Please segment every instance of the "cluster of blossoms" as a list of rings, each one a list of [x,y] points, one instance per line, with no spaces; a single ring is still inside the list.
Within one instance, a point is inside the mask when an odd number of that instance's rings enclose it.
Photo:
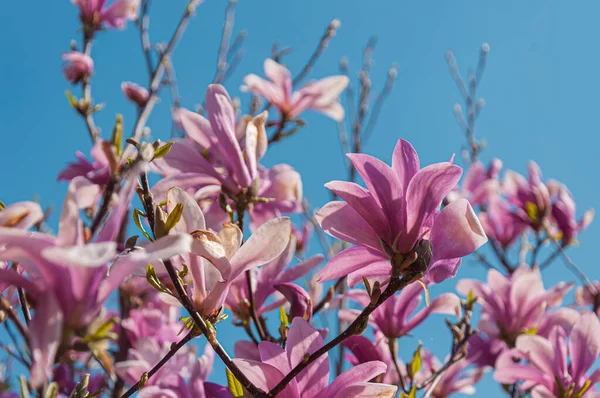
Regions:
[[[339,98],[350,82],[346,76],[331,76],[296,88],[298,81],[287,68],[271,58],[263,63],[267,81],[252,73],[246,76],[240,89],[268,101],[264,111],[243,114],[220,81],[207,87],[203,109],[196,112],[177,106],[172,111],[173,122],[182,135],[168,144],[144,142],[147,121],[162,85],[172,47],[160,48],[156,66],[144,44],[151,77],[149,87],[122,81],[122,92],[138,110],[134,132],[124,145],[122,117],[118,117],[111,137],[101,137],[93,119],[101,107],[92,103],[90,83],[95,70],[90,45],[101,30],[124,27],[151,3],[137,0],[72,0],[79,9],[84,49],[63,54],[65,80],[82,88],[81,100],[69,93],[69,103],[83,119],[93,141],[89,160],[81,151],[56,177],[68,183],[56,234],[46,233],[45,214],[37,202],[0,203],[0,323],[5,322],[10,338],[15,327],[22,341],[0,347],[23,366],[18,385],[0,367],[0,398],[37,395],[45,397],[138,396],[147,398],[238,397],[336,398],[341,397],[443,397],[475,393],[475,384],[488,373],[513,397],[593,398],[599,396],[600,320],[600,283],[583,279],[583,286],[562,282],[546,290],[541,271],[577,242],[577,236],[593,219],[593,210],[577,220],[574,198],[564,185],[552,180],[543,183],[538,165],[530,163],[528,178],[509,170],[501,180],[502,161],[494,159],[487,169],[480,161],[471,162],[460,186],[463,169],[451,160],[422,166],[414,146],[399,138],[392,152],[391,164],[363,153],[348,153],[351,181],[331,181],[325,185],[335,199],[312,214],[303,195],[301,174],[287,163],[266,167],[260,163],[272,146],[304,125],[300,118],[309,108],[342,123],[346,115]],[[436,314],[445,315],[453,345],[442,361],[412,338],[424,321],[442,322]],[[429,294],[458,273],[463,258],[473,253],[489,269],[487,281],[464,279],[456,282],[457,293]],[[199,2],[191,0],[171,42],[178,38]],[[309,255],[308,245],[314,231],[319,234],[324,253]],[[222,334],[228,315],[242,337]],[[319,55],[340,22],[333,21],[315,56]],[[227,366],[226,377],[212,372],[217,356]],[[332,318],[339,322],[338,334],[318,322]],[[517,260],[512,259],[512,249],[520,239],[522,248]],[[573,305],[562,306],[570,290],[576,292]],[[498,265],[485,259],[487,241]],[[554,249],[543,262],[539,260],[547,245]],[[228,340],[233,348],[233,359],[221,343]],[[340,352],[339,362],[331,366],[332,352]],[[480,308],[477,325],[471,325],[474,310]],[[139,28],[144,42],[147,26],[143,21]],[[413,350],[412,358],[402,360],[405,349]],[[302,213],[306,223],[291,223]],[[150,186],[149,172],[158,179]],[[334,246],[322,232],[336,239]]]

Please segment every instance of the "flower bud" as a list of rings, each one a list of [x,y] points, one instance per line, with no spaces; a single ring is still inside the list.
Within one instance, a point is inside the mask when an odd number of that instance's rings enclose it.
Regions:
[[[143,107],[147,103],[149,96],[148,90],[135,83],[131,82],[124,82],[121,84],[121,88],[124,94],[129,100],[133,102],[139,107]]]
[[[62,55],[63,63],[63,71],[66,79],[70,81],[72,84],[76,84],[84,78],[93,74],[93,66],[94,66],[92,58],[85,54],[77,51],[72,51]]]

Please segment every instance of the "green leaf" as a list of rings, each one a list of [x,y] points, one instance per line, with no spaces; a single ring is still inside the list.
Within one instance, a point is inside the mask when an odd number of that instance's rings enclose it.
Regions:
[[[369,296],[370,298],[372,294],[372,291],[370,283],[366,277],[362,277],[362,279],[366,289]]]
[[[237,398],[242,397],[244,396],[244,392],[243,388],[241,384],[228,368],[226,368],[226,375],[228,384],[228,388],[232,395]]]
[[[407,397],[408,398],[416,398],[416,386],[413,386],[410,391]]]
[[[474,295],[472,290],[469,290],[467,297],[467,303],[471,304],[474,300]]]
[[[421,348],[422,346],[420,342],[419,344],[413,355],[413,357],[410,363],[410,371],[411,379],[415,375],[420,371],[422,366],[421,352]]]
[[[134,208],[133,213],[133,219],[135,224],[141,231],[146,238],[151,241],[153,240],[147,232],[143,226],[143,225],[141,221],[141,217],[147,217],[144,213],[139,210]]]
[[[146,270],[146,278],[147,280],[150,284],[152,286],[157,290],[164,293],[171,295],[173,295],[170,291],[170,290],[165,287],[157,276],[155,272],[154,267],[150,264],[148,264]]]
[[[115,148],[117,157],[120,158],[122,153],[123,122],[123,118],[121,114],[117,114],[112,136],[112,142]]]
[[[590,387],[592,383],[591,380],[587,380],[584,384],[582,388],[575,394],[574,398],[581,398],[587,391]]]
[[[164,145],[160,147],[155,150],[153,159],[158,159],[163,157],[167,154],[168,154],[174,142],[169,142]]]
[[[168,234],[169,231],[180,221],[182,214],[184,206],[184,204],[182,203],[178,203],[175,207],[169,214],[165,224],[166,233]]]
[[[287,328],[289,325],[289,320],[286,312],[284,306],[281,306],[279,310],[280,314],[280,320],[282,329],[283,328]]]
[[[110,318],[104,322],[95,330],[91,333],[85,336],[84,341],[85,343],[100,341],[110,337],[109,334],[110,331],[114,325],[114,319]]]
[[[66,90],[65,93],[70,105],[74,108],[77,109],[79,106],[77,98],[68,90]]]
[[[59,391],[59,387],[57,383],[55,382],[51,382],[46,389],[44,397],[47,398],[56,398],[58,395]]]
[[[4,210],[6,207],[6,206],[1,200],[0,202],[0,210]]]
[[[28,388],[26,378],[25,380],[24,376],[21,376],[19,382],[20,380],[20,397],[23,398],[30,398],[29,390]]]
[[[89,374],[85,374],[82,380],[78,383],[77,384],[74,389],[70,396],[70,398],[87,398],[89,394],[87,389],[88,387],[90,375]]]

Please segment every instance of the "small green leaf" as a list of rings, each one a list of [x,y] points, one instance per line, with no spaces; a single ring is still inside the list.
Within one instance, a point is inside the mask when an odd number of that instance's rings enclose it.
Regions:
[[[416,398],[416,390],[417,392],[416,386],[413,386],[410,391],[407,397],[408,398]]]
[[[148,382],[149,376],[147,372],[144,372],[141,377],[140,379],[140,383],[139,384],[140,388],[143,388],[146,384]]]
[[[98,328],[91,333],[85,336],[84,341],[87,343],[100,341],[109,338],[110,331],[114,325],[115,321],[112,317],[102,323]]]
[[[174,142],[169,142],[164,145],[160,147],[155,150],[153,159],[158,159],[163,157],[167,154],[168,154]]]
[[[19,380],[20,384],[20,397],[23,398],[30,398],[29,390],[28,388],[26,378],[25,380],[24,376],[21,376]]]
[[[536,204],[528,201],[525,205],[526,212],[528,216],[532,222],[537,222],[538,220],[538,209]]]
[[[287,328],[289,325],[289,320],[286,312],[284,306],[281,306],[279,310],[280,314],[280,319],[281,327],[283,328]]]
[[[76,109],[79,107],[77,98],[68,90],[66,90],[65,93],[70,105],[74,108]]]
[[[228,388],[232,395],[237,398],[242,397],[244,396],[244,392],[243,388],[241,384],[228,368],[226,368],[226,376],[228,384]]]
[[[90,376],[89,374],[85,374],[82,380],[78,383],[77,384],[74,389],[70,396],[70,398],[87,398],[89,394],[88,391],[89,380]]]
[[[179,202],[169,214],[165,224],[166,233],[168,234],[169,231],[180,221],[182,214],[184,206],[184,204]]]
[[[581,398],[587,391],[590,387],[592,383],[591,380],[587,380],[584,384],[582,388],[575,394],[574,398]]]
[[[421,348],[422,346],[420,342],[419,344],[413,355],[413,357],[410,363],[410,374],[411,378],[415,378],[413,377],[420,371],[422,366],[421,352]]]
[[[57,383],[55,382],[51,382],[46,389],[44,397],[47,398],[56,398],[58,395],[59,391],[59,387]]]
[[[467,303],[471,304],[474,300],[474,294],[472,290],[469,290],[467,297]]]
[[[369,296],[370,298],[372,294],[372,291],[370,283],[366,277],[362,277],[362,279],[366,289]]]
[[[154,267],[150,264],[148,264],[146,270],[146,278],[150,285],[154,287],[157,290],[164,293],[171,295],[173,295],[170,291],[170,290],[165,287],[156,274]]]
[[[0,210],[4,210],[6,207],[6,206],[1,200],[0,202]]]
[[[116,152],[116,156],[120,159],[122,152],[123,122],[123,118],[121,114],[117,114],[115,124],[112,135],[112,144],[114,145]]]
[[[144,213],[139,210],[134,208],[133,213],[133,217],[135,225],[140,229],[143,234],[148,240],[152,241],[152,239],[143,226],[142,222],[141,221],[141,217],[147,217]]]

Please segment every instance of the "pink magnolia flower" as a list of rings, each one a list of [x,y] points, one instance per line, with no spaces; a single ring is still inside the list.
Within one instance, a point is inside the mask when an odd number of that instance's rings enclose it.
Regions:
[[[505,384],[511,384],[523,381],[519,388],[523,391],[531,389],[531,396],[535,398],[566,397],[593,397],[597,395],[591,390],[596,383],[600,382],[600,369],[596,369],[593,373],[587,374],[600,357],[600,322],[595,314],[588,313],[581,316],[569,333],[559,326],[554,327],[547,338],[535,335],[522,335],[517,338],[515,348],[505,352],[498,358],[494,378],[498,382]]]
[[[273,302],[267,305],[267,300],[278,291],[283,294],[282,289],[291,297],[298,299],[305,299],[304,292],[290,286],[295,281],[304,276],[325,260],[319,253],[291,267],[286,268],[292,261],[296,251],[296,239],[292,234],[288,244],[281,254],[255,271],[254,303],[257,313],[261,314],[280,307],[287,301],[285,297],[277,296]],[[227,307],[239,317],[243,318],[248,316],[246,303],[248,299],[246,276],[241,274],[233,283],[226,301]]]
[[[83,53],[76,51],[71,51],[62,55],[63,63],[63,71],[66,79],[70,81],[72,84],[76,84],[82,79],[93,74],[94,63],[91,57]]]
[[[148,100],[149,96],[149,93],[147,89],[135,83],[131,82],[122,82],[121,87],[123,93],[129,100],[133,102],[139,107],[144,106]]]
[[[80,18],[83,23],[95,30],[99,30],[105,27],[124,29],[125,25],[128,20],[132,21],[137,19],[137,16],[140,0],[115,0],[110,6],[106,6],[107,0],[70,0],[80,9]]]
[[[16,261],[25,271],[28,278],[13,271],[0,269],[0,280],[22,287],[35,299],[48,292],[53,292],[63,313],[66,326],[77,331],[89,325],[96,317],[109,295],[140,262],[145,265],[154,261],[174,256],[189,250],[192,239],[187,235],[178,235],[155,241],[142,249],[134,251],[135,255],[116,257],[121,272],[113,272],[107,277],[109,263],[115,258],[116,252],[115,240],[137,184],[136,176],[143,164],[134,166],[124,187],[118,204],[113,207],[103,228],[98,234],[94,242],[86,242],[79,214],[80,209],[87,208],[97,195],[99,187],[82,177],[75,177],[69,185],[68,193],[64,202],[59,223],[59,231],[56,237],[42,233],[30,233],[26,231],[0,227],[0,261]]]
[[[544,287],[539,270],[526,267],[518,267],[511,276],[507,277],[494,270],[489,270],[487,283],[470,279],[461,280],[457,284],[457,291],[466,296],[471,292],[478,300],[482,307],[478,328],[482,332],[478,338],[472,341],[477,345],[480,357],[477,362],[488,364],[492,364],[497,356],[504,350],[514,345],[519,335],[535,333],[546,337],[554,325],[559,325],[568,331],[578,317],[578,312],[569,308],[560,308],[551,312],[551,308],[560,304],[565,295],[574,285],[562,282],[547,291]]]
[[[510,205],[500,197],[490,199],[485,210],[479,213],[479,219],[488,237],[493,241],[498,242],[501,248],[505,250],[515,242],[523,232],[527,230],[529,224],[511,210]]]
[[[266,59],[264,63],[265,74],[270,81],[265,80],[254,74],[250,74],[245,77],[241,90],[250,92],[255,95],[264,97],[272,104],[276,106],[285,117],[294,118],[307,109],[311,109],[322,113],[339,122],[344,119],[344,110],[339,101],[339,97],[349,82],[347,76],[332,76],[316,81],[309,82],[297,91],[293,92],[291,73],[283,66],[271,59]]]
[[[445,293],[435,298],[430,304],[413,315],[422,300],[423,287],[419,284],[410,284],[399,293],[387,300],[374,311],[369,318],[369,323],[387,338],[398,338],[406,335],[425,320],[431,313],[449,314],[459,316],[460,312],[460,300],[455,294]],[[365,290],[350,290],[345,297],[365,307],[370,303],[371,299]],[[355,309],[340,309],[339,317],[348,322],[353,321],[362,311]]]
[[[395,397],[397,386],[369,382],[375,377],[385,372],[387,367],[383,362],[373,361],[355,366],[346,371],[329,383],[329,360],[328,355],[324,354],[298,374],[278,396],[284,398],[319,398],[348,396],[353,397],[362,396]],[[235,358],[234,362],[249,378],[256,386],[266,391],[273,389],[295,366],[302,362],[306,354],[311,354],[323,346],[324,342],[321,334],[302,318],[296,317],[292,321],[288,334],[287,344],[285,350],[276,344],[269,342],[260,342],[258,348],[260,360]]]
[[[146,338],[153,338],[159,345],[176,342],[181,339],[179,335],[182,328],[182,323],[177,321],[177,311],[173,311],[165,314],[161,308],[143,308],[141,309],[135,309],[131,311],[127,319],[122,320],[121,325],[126,331],[128,338],[134,348],[138,340]]]
[[[85,155],[79,151],[76,152],[77,162],[71,162],[58,174],[58,180],[70,181],[79,176],[83,176],[91,182],[100,185],[106,185],[110,179],[111,173],[110,162],[104,149],[108,142],[100,139],[93,145],[91,152],[92,162],[88,161]]]
[[[469,202],[465,199],[460,199],[439,210],[442,200],[456,185],[462,172],[461,168],[448,162],[437,163],[421,169],[416,151],[408,142],[400,139],[395,147],[391,167],[380,160],[365,154],[347,154],[368,188],[366,189],[352,182],[333,181],[325,185],[346,202],[330,202],[318,211],[316,217],[322,228],[330,235],[356,245],[339,253],[325,266],[320,275],[320,280],[325,281],[348,275],[352,278],[379,276],[388,277],[392,274],[392,261],[398,266],[405,257],[413,252],[417,252],[426,279],[437,283],[455,275],[460,263],[460,258],[471,253],[486,242],[487,238]]]
[[[288,244],[291,233],[291,224],[289,218],[280,217],[270,220],[257,229],[243,245],[243,233],[235,224],[225,223],[218,234],[206,229],[204,216],[197,203],[182,189],[175,187],[168,191],[166,204],[168,212],[172,211],[178,203],[184,203],[181,219],[169,233],[174,236],[185,235],[193,237],[191,250],[180,258],[179,262],[183,261],[189,268],[193,286],[192,296],[197,309],[207,316],[213,316],[218,315],[236,278],[246,271],[268,263],[280,255]],[[146,263],[139,263],[145,270]]]
[[[350,352],[345,355],[345,359],[354,366],[373,361],[380,361],[386,364],[387,368],[386,372],[376,379],[379,381],[386,384],[398,385],[399,381],[398,373],[393,362],[388,343],[388,339],[378,330],[374,328],[374,343],[363,335],[355,336],[351,336],[341,344]],[[399,358],[395,358],[401,369],[405,366]]]
[[[523,221],[527,223],[536,231],[540,230],[543,226],[551,212],[551,202],[550,193],[547,186],[543,183],[540,168],[535,162],[531,161],[528,166],[529,174],[528,179],[517,173],[510,170],[506,173],[503,188],[508,197],[508,201],[515,206],[516,213]]]
[[[549,181],[547,185],[553,198],[551,214],[554,222],[553,223],[558,233],[556,234],[561,241],[563,246],[575,243],[577,235],[580,231],[586,228],[592,221],[594,217],[594,209],[588,209],[580,220],[576,220],[576,207],[574,199],[572,195],[564,184],[559,183],[555,181]]]
[[[461,359],[450,366],[444,373],[432,392],[431,397],[436,398],[444,398],[452,396],[455,394],[474,395],[476,391],[474,386],[483,376],[485,372],[480,368],[468,368],[472,364],[466,359]],[[420,371],[416,374],[415,379],[418,383],[426,380],[438,369],[443,365],[440,360],[433,355],[433,353],[426,349],[421,349],[422,367]]]
[[[465,174],[461,188],[452,191],[447,198],[450,202],[462,197],[468,199],[473,206],[487,203],[492,198],[500,194],[500,183],[498,177],[503,166],[501,159],[493,159],[486,170],[483,164],[479,161],[473,162]]]
[[[584,286],[581,286],[576,289],[575,296],[575,300],[578,305],[589,305],[595,308],[596,313],[600,315],[600,305],[596,304],[596,300],[600,300],[600,297],[596,298],[590,291],[589,289]],[[597,292],[600,292],[600,281],[594,281],[592,284],[595,288]]]

